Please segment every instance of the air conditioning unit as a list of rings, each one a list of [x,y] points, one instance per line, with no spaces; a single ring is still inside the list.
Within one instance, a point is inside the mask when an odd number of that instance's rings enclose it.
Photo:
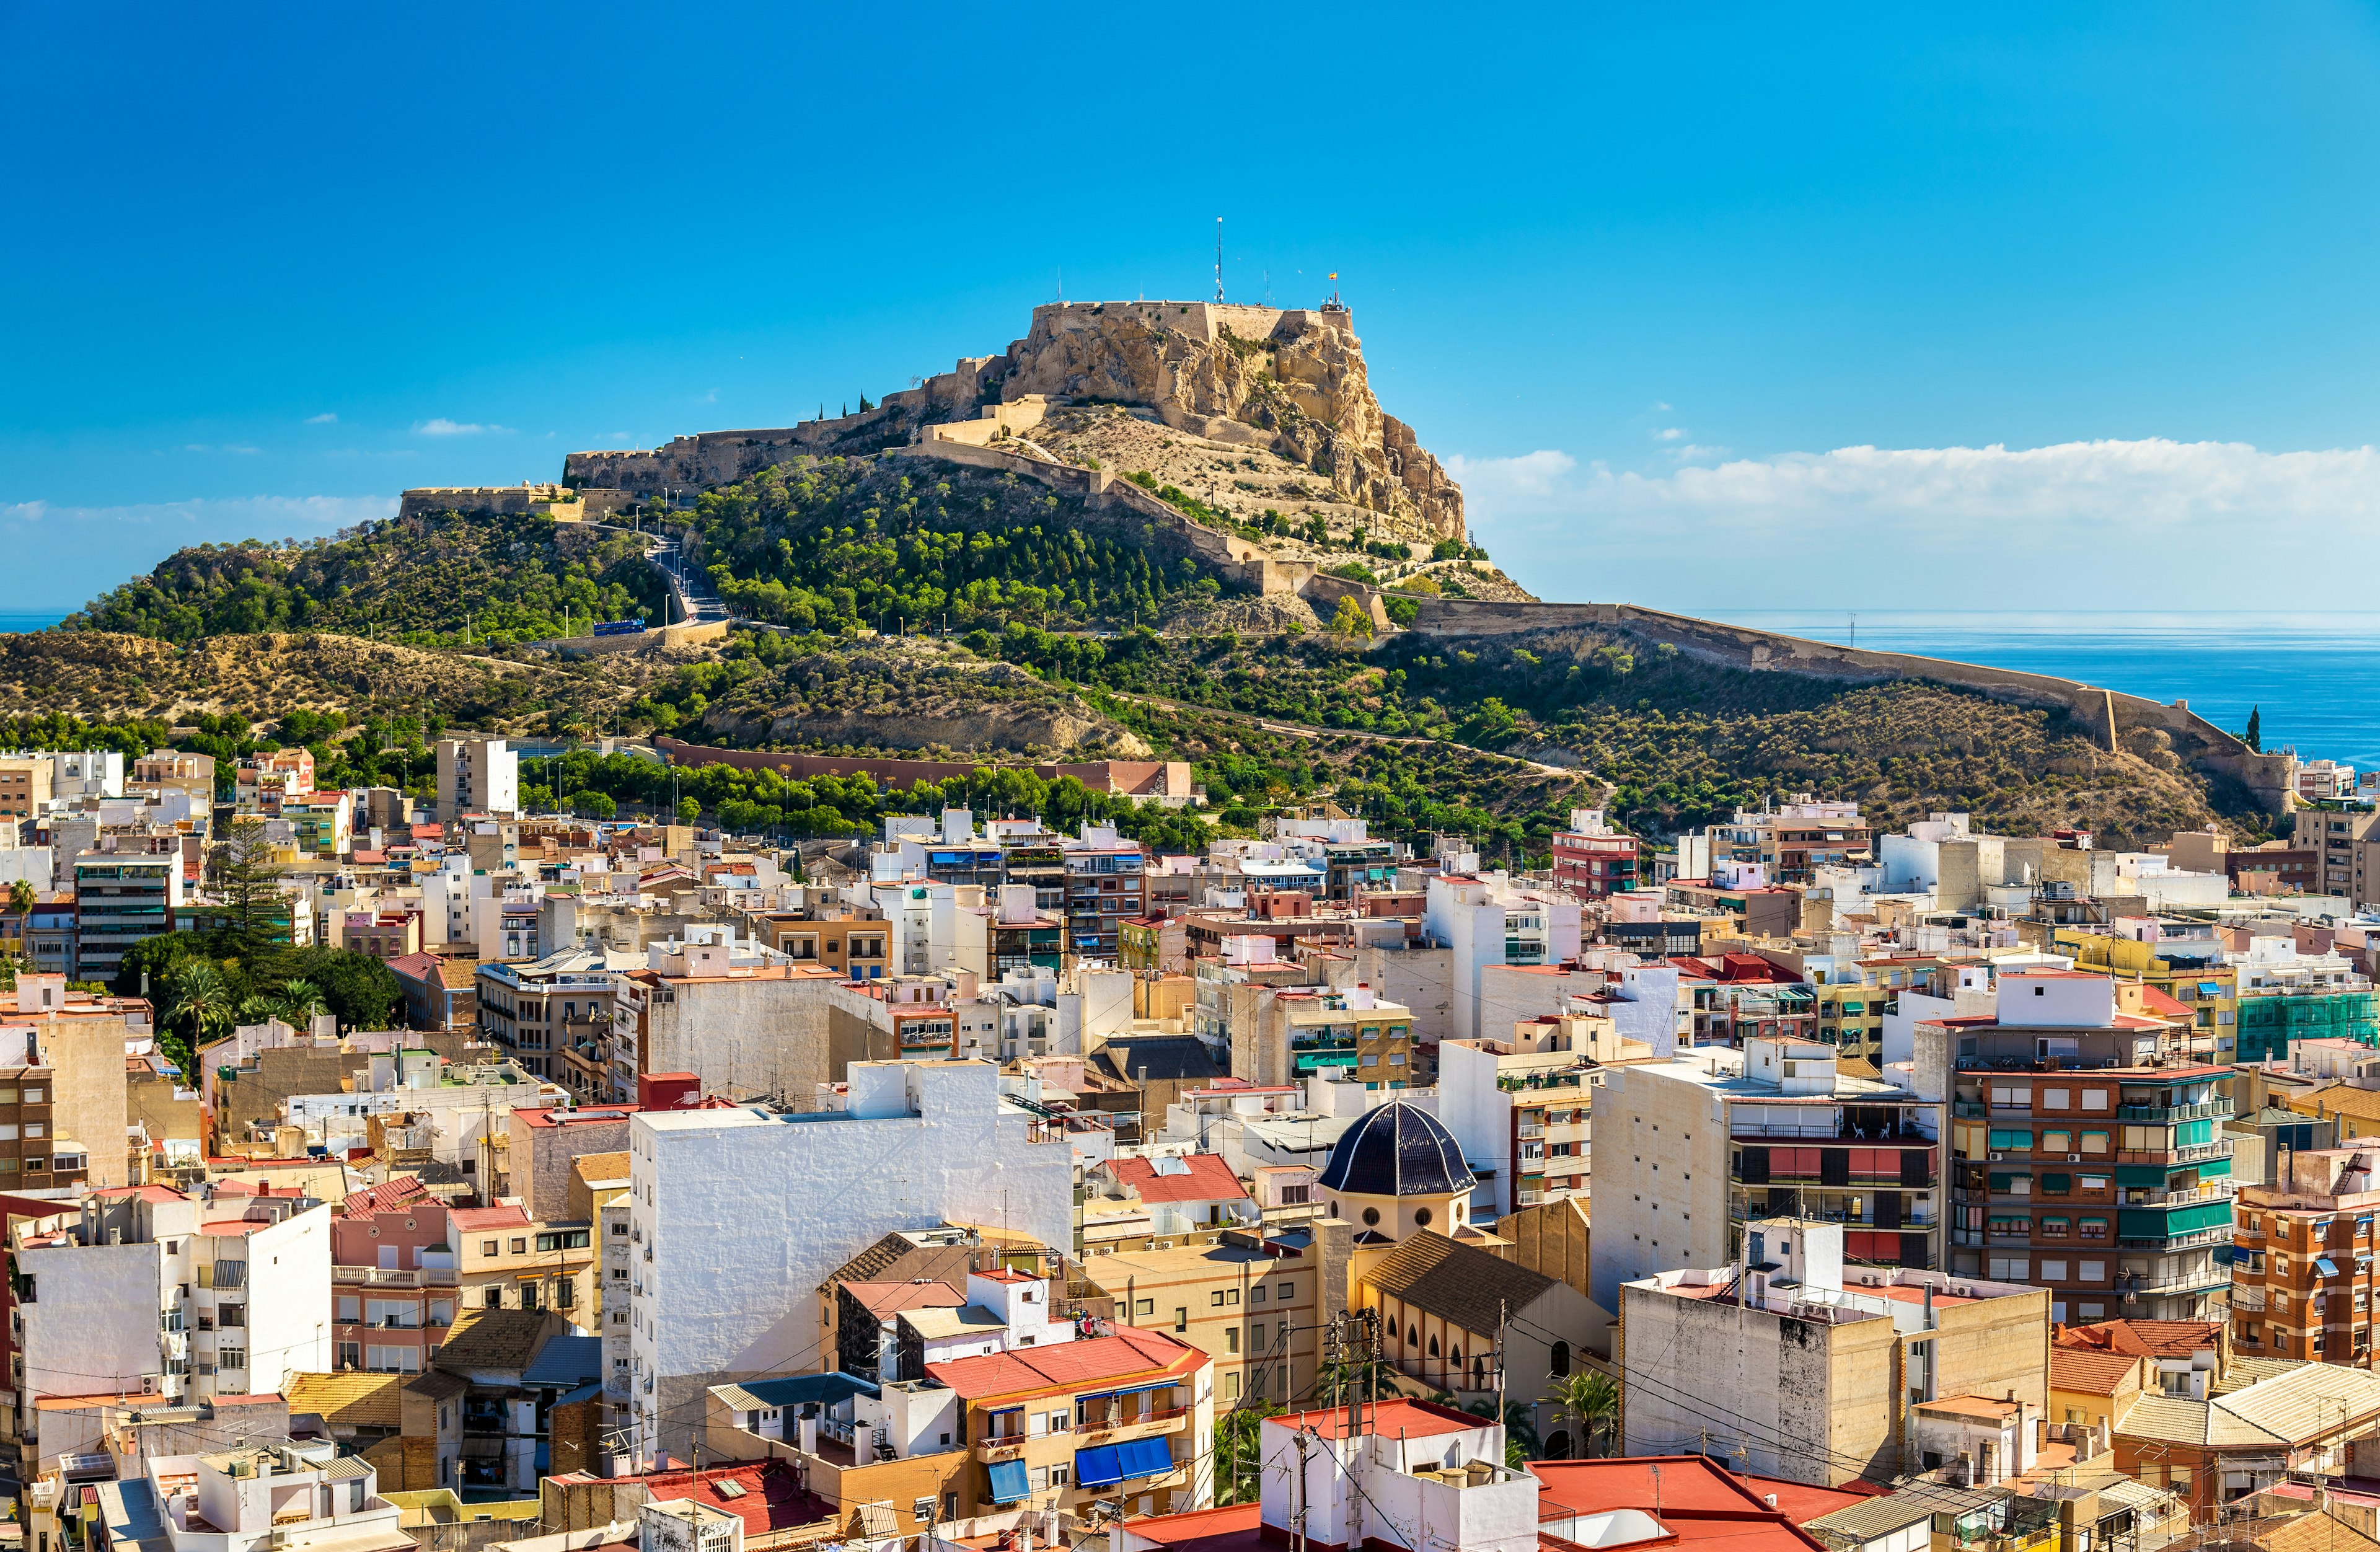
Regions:
[[[2074,1163],[2078,1164],[2082,1161],[2082,1156],[2078,1153],[2067,1155],[2067,1161],[2070,1163]]]
[[[1999,1152],[1992,1152],[1987,1155],[1987,1160],[1992,1162],[2004,1161],[2006,1157],[2005,1153]]]

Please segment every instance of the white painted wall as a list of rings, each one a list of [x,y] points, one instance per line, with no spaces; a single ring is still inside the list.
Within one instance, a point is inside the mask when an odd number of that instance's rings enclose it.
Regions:
[[[631,1392],[637,1450],[686,1454],[703,1387],[768,1372],[801,1372],[819,1366],[822,1331],[815,1290],[834,1268],[892,1229],[928,1229],[948,1221],[1012,1228],[1056,1247],[1071,1246],[1073,1158],[1063,1134],[1033,1142],[1030,1118],[999,1104],[996,1069],[986,1062],[854,1063],[848,1110],[785,1116],[747,1108],[638,1115],[631,1125]]]

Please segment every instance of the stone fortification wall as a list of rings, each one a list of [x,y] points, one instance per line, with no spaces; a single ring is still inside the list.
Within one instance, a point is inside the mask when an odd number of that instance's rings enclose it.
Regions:
[[[452,511],[467,515],[527,515],[532,513],[553,516],[557,521],[582,521],[586,515],[579,492],[561,484],[525,482],[516,486],[415,488],[402,492],[399,517],[432,515]]]
[[[1421,601],[1413,628],[1440,636],[1499,635],[1583,626],[1618,627],[1725,666],[1862,681],[1921,679],[1967,687],[2011,703],[2066,710],[2110,751],[2127,749],[2153,759],[2168,757],[2238,782],[2268,809],[2285,812],[2293,803],[2295,759],[2288,755],[2257,753],[2180,702],[2168,704],[2055,676],[1903,653],[1872,651],[1618,603],[1535,603],[1441,600]]]
[[[867,412],[771,429],[718,431],[678,437],[656,450],[573,452],[565,457],[565,479],[649,496],[668,489],[725,484],[801,457],[880,452],[923,440],[932,428],[969,422],[954,440],[985,443],[1014,414],[1011,433],[1038,422],[1027,401],[1087,399],[1147,406],[1174,428],[1211,440],[1274,452],[1326,478],[1340,496],[1438,538],[1464,537],[1462,491],[1405,425],[1384,414],[1371,392],[1360,342],[1345,309],[1282,309],[1202,302],[1054,303],[1035,309],[1028,333],[1000,356],[966,358],[918,387],[891,394]],[[993,408],[992,430],[973,427],[986,406]]]

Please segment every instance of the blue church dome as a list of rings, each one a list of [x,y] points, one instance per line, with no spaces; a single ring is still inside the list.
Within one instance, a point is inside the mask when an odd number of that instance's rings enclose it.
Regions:
[[[1341,1135],[1318,1181],[1329,1191],[1352,1194],[1403,1197],[1448,1195],[1475,1187],[1476,1180],[1465,1164],[1456,1140],[1436,1118],[1415,1106],[1400,1099],[1369,1111]]]

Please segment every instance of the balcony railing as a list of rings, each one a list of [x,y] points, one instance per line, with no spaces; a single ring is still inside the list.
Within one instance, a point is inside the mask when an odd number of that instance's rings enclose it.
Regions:
[[[454,1287],[459,1285],[459,1272],[452,1268],[428,1268],[407,1269],[334,1266],[332,1272],[334,1284],[359,1285],[367,1287],[397,1288]]]
[[[2119,1105],[2116,1116],[2120,1122],[2180,1122],[2216,1118],[2229,1118],[2233,1113],[2233,1104],[2227,1098],[2180,1106]]]
[[[1181,1431],[1186,1427],[1191,1409],[1184,1407],[1163,1410],[1142,1416],[1134,1416],[1112,1421],[1092,1421],[1078,1423],[1073,1434],[1079,1447],[1156,1436]]]

